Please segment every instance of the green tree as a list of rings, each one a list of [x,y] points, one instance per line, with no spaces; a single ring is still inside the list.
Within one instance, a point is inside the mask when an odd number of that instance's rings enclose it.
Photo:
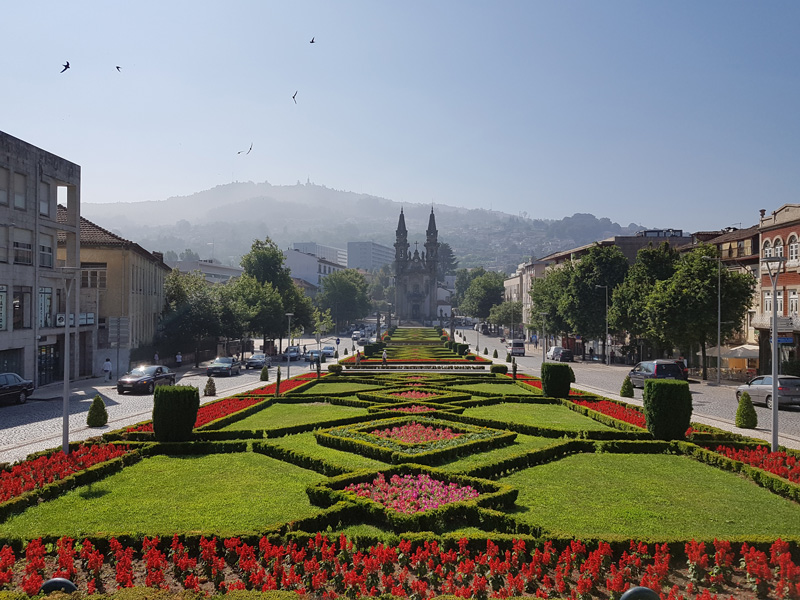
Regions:
[[[460,306],[471,283],[474,279],[488,273],[483,267],[478,267],[471,269],[460,269],[456,271],[455,292],[452,299],[454,306]]]
[[[652,330],[662,339],[672,340],[679,345],[689,347],[700,344],[703,368],[702,378],[707,379],[706,350],[707,343],[716,344],[718,319],[717,305],[718,295],[718,266],[716,260],[709,260],[704,257],[716,259],[716,249],[709,245],[703,245],[682,256],[671,279],[656,282],[648,297],[647,310]],[[721,331],[722,341],[739,329],[751,303],[755,281],[750,275],[723,268],[721,272]]]
[[[351,321],[362,318],[370,312],[370,301],[368,295],[368,287],[365,277],[355,269],[348,269],[335,272],[328,275],[323,279],[320,292],[317,296],[317,304],[321,309],[330,310],[337,325],[336,330],[343,321]]]
[[[180,253],[179,257],[181,261],[197,261],[201,259],[198,254],[192,250],[187,248],[182,252]]]
[[[284,266],[285,258],[282,252],[275,243],[268,236],[264,241],[256,240],[252,243],[250,252],[243,256],[240,263],[246,274],[252,276],[260,283],[270,282],[280,293],[285,293],[293,284],[289,268]]]
[[[506,301],[492,307],[487,321],[494,324],[506,326],[513,330],[520,325],[522,318],[522,301]]]
[[[455,257],[453,250],[449,243],[444,242],[440,244],[438,251],[438,263],[437,274],[440,282],[444,281],[445,276],[457,274],[458,262]]]
[[[468,288],[460,305],[461,310],[466,314],[470,316],[479,318],[484,320],[488,318],[492,307],[503,302],[504,290],[504,278],[503,274],[491,272],[487,272],[473,279]]]
[[[165,298],[165,306],[161,316],[162,330],[161,336],[176,347],[188,340],[192,342],[195,352],[195,367],[199,366],[199,345],[203,339],[218,335],[220,328],[219,308],[203,275],[198,271],[184,274],[175,269],[166,277],[164,286]]]
[[[560,306],[571,279],[574,268],[574,263],[568,262],[547,271],[544,277],[532,280],[530,293],[531,297],[531,307],[530,322],[544,327],[542,334],[550,333],[565,332],[569,330],[569,325],[560,311]]]
[[[245,330],[255,335],[262,335],[264,347],[266,348],[268,339],[281,338],[286,330],[286,320],[284,306],[279,292],[268,282],[260,283],[252,276],[245,274],[230,284],[244,309]]]

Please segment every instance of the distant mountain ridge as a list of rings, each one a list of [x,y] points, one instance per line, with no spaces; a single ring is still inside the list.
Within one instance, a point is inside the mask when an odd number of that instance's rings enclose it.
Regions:
[[[204,258],[213,257],[227,264],[236,264],[255,239],[271,238],[282,248],[288,248],[293,242],[310,241],[346,249],[347,241],[372,241],[391,247],[394,243],[397,220],[402,206],[411,243],[423,241],[432,204],[398,202],[367,194],[336,190],[312,183],[276,186],[267,183],[237,182],[222,185],[187,196],[172,197],[165,200],[127,203],[82,204],[82,216],[152,251],[175,252],[191,249]],[[484,266],[489,269],[511,272],[524,260],[617,235],[631,235],[645,227],[632,223],[624,226],[590,214],[578,214],[559,220],[532,219],[525,215],[512,215],[495,210],[473,209],[433,204],[440,241],[450,243],[461,267]]]

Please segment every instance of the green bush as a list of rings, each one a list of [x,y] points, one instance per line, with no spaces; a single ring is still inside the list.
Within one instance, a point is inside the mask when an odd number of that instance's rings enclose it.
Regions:
[[[92,427],[101,427],[107,424],[108,420],[108,414],[105,405],[101,396],[98,393],[94,398],[87,415],[87,426]]]
[[[342,370],[343,370],[343,366],[339,364],[331,364],[327,366],[328,372],[338,375],[341,374]]]
[[[541,374],[543,395],[551,397],[562,398],[568,398],[570,389],[570,369],[569,365],[561,363],[542,363]]]
[[[200,404],[199,390],[192,386],[161,386],[156,388],[154,396],[153,415],[153,427],[155,440],[163,442],[189,441],[191,437]]]
[[[620,396],[628,398],[634,398],[634,389],[631,381],[629,376],[626,376],[621,387]]]
[[[785,375],[800,376],[800,360],[793,360],[789,361],[783,361],[781,364],[781,368],[780,372]]]
[[[569,371],[570,375],[570,383],[575,383],[576,381],[576,379],[574,371],[570,365]]]
[[[443,341],[447,341],[448,339],[449,338],[445,335],[441,335],[440,340]]]
[[[277,399],[280,393],[281,375],[281,370],[280,366],[277,367],[276,378],[276,385],[274,393],[274,395]]]
[[[503,364],[493,364],[490,368],[490,372],[493,373],[497,373],[506,374],[508,371],[508,366]]]
[[[488,349],[489,348],[485,347],[483,353],[484,355],[488,355]]]
[[[469,347],[468,344],[458,344],[457,347],[457,354],[460,356],[464,356],[467,352]]]
[[[493,358],[498,358],[498,352],[496,348],[493,353]]]
[[[744,391],[741,395],[739,401],[735,419],[735,426],[740,428],[751,429],[755,429],[758,424],[757,414],[753,406],[751,398],[748,392]]]
[[[269,368],[266,364],[262,369],[260,375],[260,381],[269,381]]]
[[[643,393],[644,413],[646,418],[647,428],[656,439],[669,440],[681,440],[685,438],[685,432],[689,428],[692,412],[692,399],[687,381],[655,379],[646,379]]]
[[[204,390],[204,396],[216,396],[216,389],[215,382],[213,378],[209,376],[205,385]]]
[[[512,358],[510,353],[507,353],[506,355],[505,362],[511,362]]]

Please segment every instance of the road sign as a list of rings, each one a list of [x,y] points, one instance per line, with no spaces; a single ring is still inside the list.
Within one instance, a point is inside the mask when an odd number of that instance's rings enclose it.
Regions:
[[[337,346],[340,344],[340,338],[337,337],[335,342]]]

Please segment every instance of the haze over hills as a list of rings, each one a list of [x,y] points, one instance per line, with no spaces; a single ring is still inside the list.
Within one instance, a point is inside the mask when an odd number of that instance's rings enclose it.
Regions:
[[[309,241],[345,248],[348,241],[371,241],[392,247],[400,208],[404,210],[410,243],[423,242],[432,204],[404,203],[365,194],[336,190],[310,183],[276,187],[268,183],[235,182],[192,194],[155,202],[82,204],[82,213],[85,218],[152,251],[179,253],[189,248],[204,258],[213,257],[226,264],[236,264],[255,239],[271,238],[282,248],[288,248],[292,242]],[[547,254],[615,235],[631,235],[645,227],[633,223],[623,226],[590,214],[578,214],[559,220],[535,219],[535,213],[516,215],[485,209],[471,209],[433,204],[440,241],[450,243],[461,267],[482,266],[511,273],[522,260]],[[675,227],[671,222],[662,227]]]

